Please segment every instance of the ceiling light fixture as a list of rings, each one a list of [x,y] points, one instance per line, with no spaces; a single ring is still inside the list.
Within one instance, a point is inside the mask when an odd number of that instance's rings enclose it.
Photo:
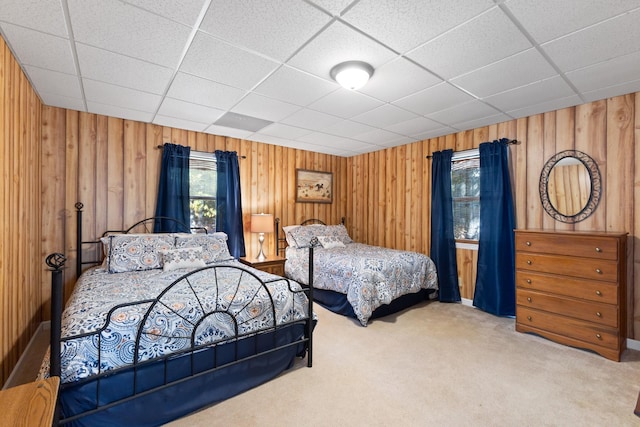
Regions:
[[[356,90],[364,86],[373,74],[374,70],[370,64],[360,61],[348,61],[339,64],[333,67],[330,72],[331,77],[346,89],[352,90]]]

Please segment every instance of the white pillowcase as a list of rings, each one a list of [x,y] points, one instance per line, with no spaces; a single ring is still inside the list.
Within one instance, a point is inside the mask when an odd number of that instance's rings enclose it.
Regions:
[[[345,247],[345,244],[338,237],[334,236],[317,236],[318,241],[319,241],[323,248],[328,249],[330,248]]]
[[[202,257],[203,253],[203,249],[200,247],[188,247],[179,249],[165,250],[161,251],[163,262],[163,271],[169,271],[184,268],[194,268],[205,267],[206,263]]]

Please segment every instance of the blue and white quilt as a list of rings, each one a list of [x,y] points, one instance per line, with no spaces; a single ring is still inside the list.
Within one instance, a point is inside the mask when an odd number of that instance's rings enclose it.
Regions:
[[[110,274],[105,269],[91,268],[81,275],[63,313],[62,338],[87,334],[62,343],[61,382],[70,382],[131,364],[134,359],[136,337],[141,326],[137,360],[142,361],[188,349],[193,346],[224,342],[233,337],[256,333],[275,324],[282,325],[308,318],[308,303],[304,292],[292,292],[288,289],[300,290],[300,284],[249,267],[232,260],[214,264],[240,267],[245,270],[229,268],[208,269],[195,273],[170,289],[145,317],[153,302],[144,302],[119,308],[118,304],[155,299],[170,284],[193,269],[185,268],[167,271],[157,269]],[[252,276],[247,271],[252,272],[265,282],[268,291]],[[213,311],[218,313],[210,316],[202,316]],[[110,323],[101,331],[108,319]],[[237,319],[237,331],[233,318]]]
[[[416,252],[404,251],[357,243],[348,243],[327,248],[319,246],[314,249],[314,288],[325,289],[345,294],[361,324],[365,327],[374,310],[384,304],[388,304],[398,297],[425,289],[439,289],[435,265],[428,256]],[[308,248],[297,248],[289,246],[286,251],[285,275],[301,283],[308,283]]]

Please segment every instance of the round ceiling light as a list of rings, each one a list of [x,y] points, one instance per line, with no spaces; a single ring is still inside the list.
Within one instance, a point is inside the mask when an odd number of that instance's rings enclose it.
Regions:
[[[330,72],[331,77],[339,83],[343,87],[350,90],[356,90],[364,86],[372,75],[374,70],[372,66],[367,63],[360,61],[348,61],[339,64],[333,67]]]

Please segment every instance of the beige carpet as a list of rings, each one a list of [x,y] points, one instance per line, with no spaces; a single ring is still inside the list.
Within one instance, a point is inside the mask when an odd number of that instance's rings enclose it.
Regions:
[[[365,329],[354,321],[315,306],[319,319],[315,335],[314,367],[307,369],[305,360],[270,382],[223,402],[174,422],[169,426],[337,426],[640,426],[640,419],[633,413],[640,388],[640,352],[627,350],[619,364],[590,352],[563,346],[539,337],[515,332],[513,319],[495,317],[468,306],[432,302],[416,306],[397,315],[372,321]]]

